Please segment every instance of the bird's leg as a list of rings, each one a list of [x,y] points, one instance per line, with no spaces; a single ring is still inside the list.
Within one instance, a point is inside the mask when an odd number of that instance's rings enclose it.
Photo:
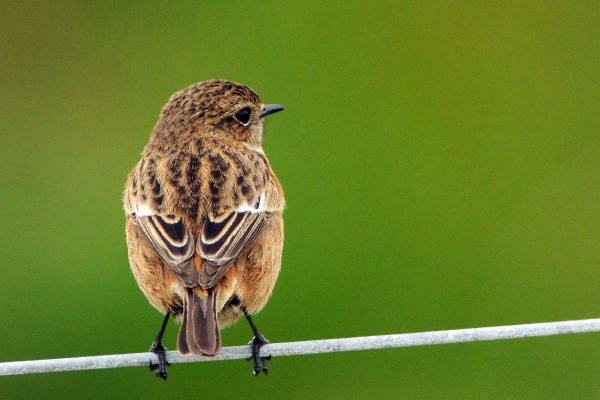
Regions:
[[[149,367],[151,371],[154,371],[156,376],[166,380],[168,375],[167,372],[167,367],[171,364],[166,361],[166,353],[167,349],[162,345],[162,339],[171,313],[167,311],[164,319],[161,326],[160,330],[157,335],[149,350],[151,352],[157,355],[159,361],[158,364],[153,364],[151,359],[150,362]]]
[[[260,332],[254,323],[251,317],[245,308],[246,307],[242,307],[242,311],[243,311],[246,317],[253,332],[254,336],[252,340],[248,343],[251,347],[251,356],[246,360],[248,361],[252,360],[254,364],[253,367],[253,373],[255,376],[263,372],[265,375],[268,374],[268,370],[267,361],[271,359],[271,355],[265,356],[260,356],[260,350],[264,345],[270,343]]]

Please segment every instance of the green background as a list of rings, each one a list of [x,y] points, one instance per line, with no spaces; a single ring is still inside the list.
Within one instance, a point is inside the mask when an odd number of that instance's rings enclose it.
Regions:
[[[162,318],[140,293],[128,268],[121,197],[126,174],[137,161],[160,109],[173,92],[192,83],[211,78],[227,78],[250,85],[268,102],[286,104],[286,111],[267,121],[265,149],[287,193],[286,239],[282,272],[271,301],[256,320],[270,341],[290,341],[600,317],[600,207],[600,2],[499,2],[231,2],[221,3],[13,2],[0,5],[0,254],[2,266],[0,361],[136,352],[147,350]],[[554,337],[273,359],[270,376],[254,378],[249,363],[237,361],[174,365],[165,383],[142,367],[0,378],[1,399],[340,398],[508,399],[600,398],[600,335],[588,334]],[[246,344],[251,335],[245,322],[223,331],[224,345]],[[165,345],[175,349],[177,326],[170,324]]]

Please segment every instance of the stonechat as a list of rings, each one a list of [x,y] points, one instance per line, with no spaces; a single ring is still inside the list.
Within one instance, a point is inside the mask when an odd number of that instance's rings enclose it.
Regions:
[[[267,373],[267,357],[261,356],[259,349],[268,342],[256,327],[250,316],[263,308],[271,294],[280,270],[283,241],[283,212],[285,205],[283,190],[262,148],[264,118],[283,109],[281,105],[262,103],[259,96],[246,86],[228,80],[212,80],[194,84],[174,94],[165,106],[138,163],[129,174],[124,193],[128,252],[131,269],[140,288],[152,305],[165,315],[159,332],[150,350],[158,356],[159,364],[150,364],[157,376],[167,379],[166,349],[162,344],[162,337],[170,315],[181,321],[177,347],[180,353],[215,356],[221,348],[220,329],[236,321],[245,314],[255,335],[251,343],[254,374]]]

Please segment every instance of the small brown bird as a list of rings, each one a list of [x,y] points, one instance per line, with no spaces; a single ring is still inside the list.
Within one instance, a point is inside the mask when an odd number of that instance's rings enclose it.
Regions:
[[[251,343],[254,374],[267,373],[266,357],[260,355],[260,348],[268,342],[255,326],[250,315],[262,309],[271,294],[280,270],[283,241],[283,212],[285,204],[283,191],[262,149],[263,118],[284,109],[279,105],[263,105],[259,96],[246,86],[226,80],[211,80],[192,85],[174,94],[164,108],[138,163],[129,175],[124,192],[124,207],[126,215],[126,233],[130,266],[140,288],[152,305],[165,315],[161,328],[150,350],[158,356],[159,364],[150,364],[158,377],[167,378],[166,348],[162,345],[162,337],[170,315],[182,320],[178,341],[178,351],[183,354],[217,355],[221,347],[220,329],[238,320],[243,313],[247,318],[255,336]]]

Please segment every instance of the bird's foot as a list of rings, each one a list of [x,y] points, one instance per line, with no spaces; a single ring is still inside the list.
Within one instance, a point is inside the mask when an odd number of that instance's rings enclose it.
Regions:
[[[269,343],[269,341],[261,335],[255,337],[248,343],[251,347],[251,356],[246,361],[253,361],[253,374],[256,376],[263,372],[266,376],[269,371],[267,361],[271,359],[271,355],[265,356],[261,356],[260,351],[263,346]]]
[[[154,372],[156,376],[166,380],[168,375],[167,368],[170,364],[166,358],[166,353],[167,349],[159,342],[154,341],[149,351],[157,355],[158,359],[158,364],[154,364],[150,359],[149,369]]]

